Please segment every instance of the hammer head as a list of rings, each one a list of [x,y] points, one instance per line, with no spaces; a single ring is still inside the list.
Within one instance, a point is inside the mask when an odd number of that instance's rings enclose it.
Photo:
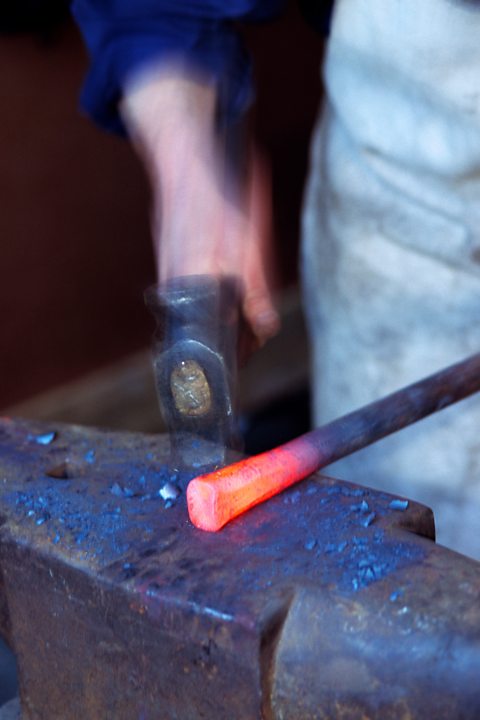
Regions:
[[[235,394],[237,375],[237,345],[240,299],[240,282],[236,278],[199,275],[174,278],[164,285],[149,288],[145,295],[147,305],[155,317],[157,324],[154,340],[154,367],[157,392],[163,416],[170,434],[172,465],[179,469],[197,468],[204,466],[223,465],[227,448],[238,448],[235,414]]]

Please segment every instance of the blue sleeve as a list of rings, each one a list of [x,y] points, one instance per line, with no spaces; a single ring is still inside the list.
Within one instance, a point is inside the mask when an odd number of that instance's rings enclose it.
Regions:
[[[81,99],[82,106],[97,123],[110,130],[124,132],[118,112],[118,105],[126,79],[131,72],[152,61],[173,56],[180,56],[200,69],[217,83],[221,112],[227,120],[237,116],[249,105],[251,90],[250,63],[235,28],[234,20],[263,20],[276,14],[284,5],[284,0],[73,0],[72,11],[83,34],[91,59],[90,69],[83,88]]]

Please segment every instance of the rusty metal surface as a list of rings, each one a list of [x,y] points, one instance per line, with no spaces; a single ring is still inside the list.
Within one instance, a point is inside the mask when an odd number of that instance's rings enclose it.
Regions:
[[[0,561],[3,601],[8,613],[1,625],[17,655],[24,720],[38,720],[226,719],[307,720],[333,718],[478,718],[480,714],[480,564],[434,545],[432,512],[416,503],[396,501],[389,495],[317,475],[238,519],[219,534],[202,533],[189,524],[183,493],[174,501],[169,493],[158,494],[165,483],[185,485],[186,477],[171,477],[165,464],[168,450],[165,438],[3,420],[0,424]]]

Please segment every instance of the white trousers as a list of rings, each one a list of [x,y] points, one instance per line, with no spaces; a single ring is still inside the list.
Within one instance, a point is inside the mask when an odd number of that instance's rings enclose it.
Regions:
[[[303,224],[303,270],[306,310],[312,338],[315,424],[321,424],[378,398],[480,350],[480,4],[463,0],[337,0],[324,68],[326,97],[324,109],[313,141],[310,178],[306,193]],[[438,542],[480,559],[480,397],[475,396],[330,467],[328,473],[423,501],[435,510]]]

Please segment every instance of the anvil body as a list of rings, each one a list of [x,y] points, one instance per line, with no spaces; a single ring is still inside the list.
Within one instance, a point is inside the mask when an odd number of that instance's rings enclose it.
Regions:
[[[202,533],[189,523],[183,492],[175,502],[165,501],[158,492],[166,481],[184,482],[186,478],[171,478],[167,467],[168,443],[165,437],[103,432],[79,427],[54,426],[4,419],[0,424],[0,628],[17,657],[24,720],[198,720],[275,720],[480,718],[480,564],[435,545],[432,512],[421,505],[317,474],[236,520],[219,533]]]

